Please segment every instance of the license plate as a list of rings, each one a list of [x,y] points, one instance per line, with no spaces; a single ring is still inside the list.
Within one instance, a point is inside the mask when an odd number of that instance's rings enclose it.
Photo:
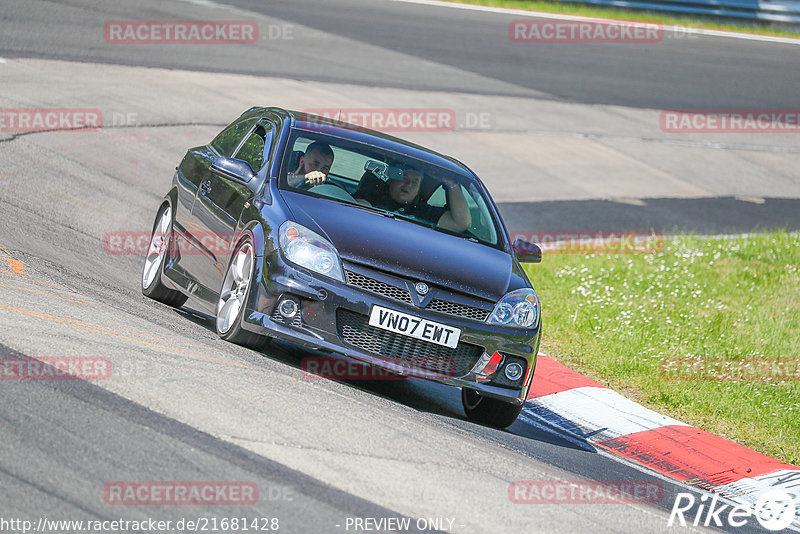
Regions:
[[[453,327],[380,306],[373,306],[370,316],[369,325],[386,330],[451,348],[456,348],[462,330]]]

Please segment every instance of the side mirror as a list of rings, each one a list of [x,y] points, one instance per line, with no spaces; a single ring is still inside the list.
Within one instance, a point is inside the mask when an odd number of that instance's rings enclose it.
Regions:
[[[255,174],[247,161],[231,158],[221,157],[214,160],[211,166],[211,171],[220,176],[246,185],[253,181]]]
[[[522,263],[540,263],[542,260],[542,251],[539,245],[530,243],[519,238],[512,244],[512,249],[518,261]]]

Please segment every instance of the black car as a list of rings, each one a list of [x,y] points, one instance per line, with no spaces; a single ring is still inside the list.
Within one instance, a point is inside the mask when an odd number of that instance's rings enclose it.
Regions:
[[[512,244],[494,203],[476,175],[458,161],[395,137],[321,117],[275,108],[251,108],[206,145],[190,149],[181,162],[156,217],[142,276],[142,291],[148,297],[179,307],[191,296],[201,308],[214,315],[217,333],[224,339],[259,350],[272,337],[339,354],[402,375],[410,375],[461,387],[464,408],[469,419],[502,428],[516,420],[531,385],[541,333],[540,302],[519,262],[540,262],[540,248],[520,240]]]

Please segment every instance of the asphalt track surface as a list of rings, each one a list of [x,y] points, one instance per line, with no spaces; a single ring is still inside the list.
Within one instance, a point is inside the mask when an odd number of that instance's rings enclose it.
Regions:
[[[521,16],[461,10],[396,1],[233,0],[222,6],[206,0],[126,3],[73,0],[58,2],[34,0],[5,4],[0,9],[4,29],[0,37],[0,57],[26,57],[257,75],[353,84],[358,86],[469,93],[485,98],[501,96],[528,97],[589,105],[617,105],[632,108],[701,110],[705,109],[788,110],[796,108],[800,73],[799,45],[665,31],[661,43],[611,43],[591,47],[579,43],[529,44],[510,42],[507,25]],[[741,233],[756,229],[800,229],[800,200],[767,187],[756,206],[727,193],[709,198],[657,198],[645,209],[590,199],[567,203],[526,199],[523,204],[499,203],[509,228],[604,230],[629,229],[639,230]],[[233,17],[246,20],[254,14],[265,17],[259,47],[240,45],[192,47],[171,46],[166,53],[159,45],[108,46],[98,29],[111,20],[148,20]],[[756,143],[754,156],[776,150],[796,152],[798,148]],[[744,182],[751,179],[732,166],[718,172]],[[533,212],[543,215],[541,219],[530,220]],[[280,38],[288,30],[291,38]]]
[[[151,224],[143,214],[163,193],[168,178],[154,175],[148,182],[91,171],[92,161],[57,154],[35,144],[36,135],[0,142],[2,161],[43,169],[44,177],[10,197],[0,190],[0,355],[5,357],[94,356],[109,357],[121,372],[104,381],[3,381],[0,389],[0,513],[3,519],[178,519],[205,517],[279,517],[282,532],[345,532],[348,518],[452,518],[455,532],[662,532],[676,493],[692,489],[660,479],[568,441],[521,419],[504,432],[466,422],[457,390],[414,380],[346,383],[310,379],[300,371],[300,360],[313,354],[285,344],[272,345],[261,354],[217,340],[211,319],[188,306],[176,311],[141,297],[138,287],[142,258],[97,253],[105,227],[102,213],[131,209],[142,227]],[[135,5],[124,2],[27,2],[1,6],[0,57],[34,57],[217,72],[234,72],[402,88],[473,91],[488,98],[496,94],[545,95],[557,100],[653,107],[791,107],[796,92],[799,56],[780,44],[715,40],[700,48],[676,41],[673,49],[624,49],[626,55],[544,49],[533,59],[481,35],[492,26],[505,28],[512,17],[441,11],[394,2],[326,2],[233,2],[241,7],[348,39],[324,53],[303,43],[275,41],[276,52],[267,62],[235,47],[162,55],[151,49],[100,47],[94,30],[108,20],[192,18],[197,3],[181,2]],[[248,481],[260,487],[259,503],[247,506],[117,506],[104,501],[103,488],[113,481]],[[508,498],[508,485],[515,480],[657,481],[664,484],[665,498],[654,504],[576,505],[513,505]],[[374,49],[401,50],[407,57],[402,69],[388,69]],[[779,211],[788,226],[795,225],[797,211],[790,205]],[[657,225],[670,223],[666,216],[647,211]],[[749,62],[760,71],[742,72],[741,63]],[[665,86],[672,79],[701,81]],[[755,212],[751,227],[762,221]],[[59,182],[45,180],[57,173]]]
[[[520,16],[483,13],[389,1],[339,0],[233,0],[223,3],[268,16],[277,25],[288,23],[320,31],[319,39],[301,39],[299,27],[292,40],[271,40],[268,55],[238,47],[219,47],[202,54],[192,51],[170,50],[169,54],[157,53],[157,46],[105,47],[94,29],[109,20],[132,19],[163,19],[172,14],[188,15],[209,2],[170,2],[163,4],[85,1],[45,2],[36,0],[3,6],[4,30],[0,40],[1,57],[41,57],[239,73],[418,89],[436,89],[492,95],[510,92],[525,96],[531,91],[556,99],[589,104],[613,104],[635,107],[678,109],[740,108],[745,109],[791,108],[797,105],[797,88],[800,83],[800,57],[796,45],[666,33],[663,42],[631,45],[623,43],[600,47],[564,44],[526,46],[508,40],[508,24]],[[399,52],[408,59],[401,64],[388,64],[378,49]],[[452,73],[451,66],[457,71],[482,75],[482,82]],[[344,38],[347,42],[331,41],[331,36]]]

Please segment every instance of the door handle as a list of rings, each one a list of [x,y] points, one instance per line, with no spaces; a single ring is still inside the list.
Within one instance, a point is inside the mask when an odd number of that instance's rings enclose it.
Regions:
[[[209,193],[211,190],[211,181],[207,181],[200,184],[200,191],[203,193]]]

